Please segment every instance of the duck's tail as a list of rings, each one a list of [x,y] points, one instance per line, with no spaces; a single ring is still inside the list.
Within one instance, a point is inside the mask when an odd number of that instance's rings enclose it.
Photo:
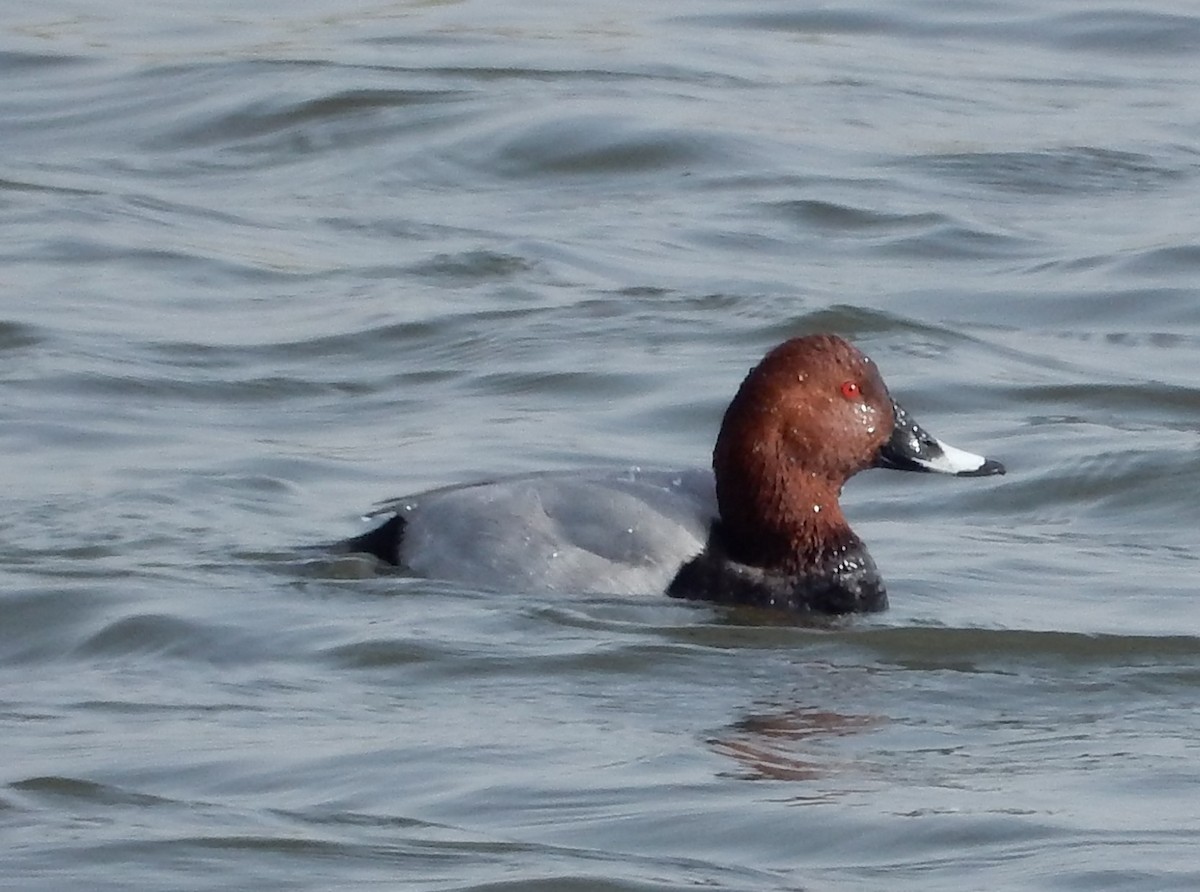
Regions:
[[[406,522],[399,514],[393,514],[378,526],[363,534],[344,541],[339,547],[347,553],[363,553],[370,554],[382,561],[394,566],[399,566],[399,549],[404,533]]]

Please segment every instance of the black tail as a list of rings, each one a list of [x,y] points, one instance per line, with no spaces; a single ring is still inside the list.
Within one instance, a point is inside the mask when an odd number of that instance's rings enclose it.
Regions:
[[[403,517],[394,514],[377,527],[364,534],[347,540],[342,544],[346,551],[352,553],[368,553],[387,563],[395,566],[399,566],[399,546],[403,536],[406,523]]]

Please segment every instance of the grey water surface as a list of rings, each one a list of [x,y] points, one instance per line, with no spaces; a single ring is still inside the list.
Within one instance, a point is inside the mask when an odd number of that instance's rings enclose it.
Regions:
[[[0,405],[4,492],[0,551],[0,887],[25,890],[897,890],[1191,890],[1200,887],[1200,63],[1200,9],[1194,3],[952,2],[401,2],[397,0],[92,4],[55,0],[0,8]],[[877,360],[893,391],[936,436],[1006,462],[1008,476],[964,481],[873,471],[850,481],[844,505],[890,585],[889,613],[819,628],[665,599],[479,590],[394,574],[313,548],[362,530],[359,516],[381,500],[455,482],[547,469],[704,466],[724,405],[750,364],[785,336],[828,329],[847,335]]]

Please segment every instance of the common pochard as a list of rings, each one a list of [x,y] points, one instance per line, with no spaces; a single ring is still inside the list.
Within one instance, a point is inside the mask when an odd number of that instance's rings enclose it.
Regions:
[[[374,516],[384,522],[343,544],[347,551],[367,553],[420,576],[453,580],[489,588],[622,593],[663,592],[673,597],[829,614],[875,611],[887,608],[886,590],[871,556],[844,516],[838,500],[845,480],[870,466],[978,477],[1005,473],[1001,463],[948,446],[928,434],[892,399],[874,363],[842,337],[822,334],[794,338],[775,347],[750,371],[725,412],[713,453],[712,471],[540,474],[435,490],[391,503]]]

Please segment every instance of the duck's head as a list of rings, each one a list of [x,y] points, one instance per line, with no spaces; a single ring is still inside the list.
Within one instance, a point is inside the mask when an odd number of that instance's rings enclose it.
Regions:
[[[874,362],[847,341],[835,335],[822,334],[793,338],[774,348],[750,371],[725,413],[713,457],[721,525],[731,556],[748,564],[798,571],[814,558],[855,539],[843,516],[837,499],[846,480],[863,469],[877,467],[977,476],[1005,473],[1002,464],[944,444],[924,431],[892,398]]]

